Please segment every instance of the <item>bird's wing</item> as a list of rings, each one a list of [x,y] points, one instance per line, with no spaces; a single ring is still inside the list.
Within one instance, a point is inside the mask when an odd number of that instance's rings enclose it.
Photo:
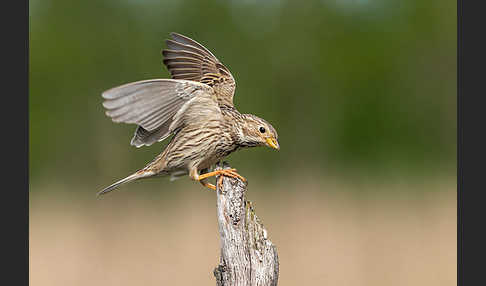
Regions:
[[[220,107],[217,102],[215,92],[205,92],[199,94],[185,103],[173,117],[173,121],[169,127],[170,132],[176,132],[180,129],[186,126],[190,126],[198,128],[204,127],[207,128],[213,128],[210,126],[219,126],[223,118]]]
[[[233,106],[233,100],[236,84],[232,75],[228,69],[206,48],[197,42],[185,36],[175,33],[171,33],[172,39],[166,40],[167,48],[161,51],[164,57],[163,62],[170,72],[173,79],[181,79],[195,81],[203,83],[213,87],[219,104],[227,104]]]
[[[139,125],[131,142],[132,145],[139,147],[145,145],[150,145],[156,141],[160,141],[168,137],[172,133],[169,129],[175,115],[187,102],[201,94],[214,94],[212,88],[204,84],[185,80],[163,79],[153,79],[129,83],[103,92],[102,96],[105,100],[102,105],[106,108],[106,115],[110,117],[115,122],[133,123]]]

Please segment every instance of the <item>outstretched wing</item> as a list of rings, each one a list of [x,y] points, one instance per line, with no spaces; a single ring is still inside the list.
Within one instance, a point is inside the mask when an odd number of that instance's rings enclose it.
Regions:
[[[233,106],[233,100],[236,84],[234,79],[230,72],[210,51],[200,44],[193,40],[185,36],[175,33],[171,33],[172,39],[166,40],[167,48],[162,51],[164,58],[163,62],[170,72],[173,79],[181,79],[195,81],[209,85],[214,89],[219,104],[228,104]]]
[[[168,129],[173,120],[174,115],[189,101],[194,98],[203,94],[213,94],[212,88],[206,85],[192,81],[168,79],[155,79],[135,82],[113,88],[104,92],[102,96],[105,100],[102,105],[107,109],[106,114],[115,122],[133,123],[139,125],[131,142],[132,145],[139,147],[145,145],[149,146],[157,141],[161,141],[169,136],[172,131]]]
[[[214,93],[205,92],[191,99],[185,104],[181,108],[173,117],[173,121],[169,127],[170,132],[175,132],[181,128],[188,126],[197,127],[197,129],[205,129],[209,128],[210,129],[220,125],[222,118],[222,114],[215,97]],[[205,133],[197,130],[196,133],[200,134]]]

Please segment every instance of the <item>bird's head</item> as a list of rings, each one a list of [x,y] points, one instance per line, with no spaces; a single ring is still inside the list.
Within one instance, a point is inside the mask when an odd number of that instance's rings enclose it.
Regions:
[[[276,131],[272,125],[263,119],[251,114],[244,114],[244,119],[243,124],[240,125],[240,144],[245,147],[266,146],[279,150],[280,148],[278,141],[278,135]]]

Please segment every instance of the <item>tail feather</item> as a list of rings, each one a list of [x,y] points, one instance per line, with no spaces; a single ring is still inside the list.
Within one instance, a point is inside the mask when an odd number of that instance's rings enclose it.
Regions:
[[[101,191],[97,193],[98,197],[114,190],[120,186],[120,185],[124,184],[143,178],[150,177],[156,175],[154,171],[145,170],[141,169],[143,170],[138,171],[131,175],[125,178],[120,180],[105,188]]]

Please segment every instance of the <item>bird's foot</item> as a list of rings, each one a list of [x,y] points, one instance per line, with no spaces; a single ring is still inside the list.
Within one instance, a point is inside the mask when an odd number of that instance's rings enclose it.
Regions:
[[[215,190],[215,186],[211,184],[202,181],[207,178],[220,175],[220,177],[218,181],[218,185],[219,185],[221,189],[222,185],[222,180],[223,176],[225,176],[240,179],[241,181],[246,182],[246,179],[242,176],[238,174],[234,168],[230,168],[232,169],[226,169],[218,170],[203,174],[198,176],[198,180],[205,186],[212,189],[214,188]]]
[[[239,175],[236,171],[236,169],[224,169],[219,171],[222,171],[221,175],[230,177],[239,179],[244,182],[246,182],[246,180],[243,176]]]
[[[218,171],[221,171],[220,177],[218,179],[218,185],[221,190],[223,187],[223,176],[231,177],[234,178],[239,179],[244,182],[246,182],[246,180],[243,176],[239,175],[236,171],[236,169],[225,169],[221,170]]]
[[[203,180],[198,181],[204,186],[215,191],[216,191],[216,186],[208,182],[205,182],[207,181],[203,179]]]

